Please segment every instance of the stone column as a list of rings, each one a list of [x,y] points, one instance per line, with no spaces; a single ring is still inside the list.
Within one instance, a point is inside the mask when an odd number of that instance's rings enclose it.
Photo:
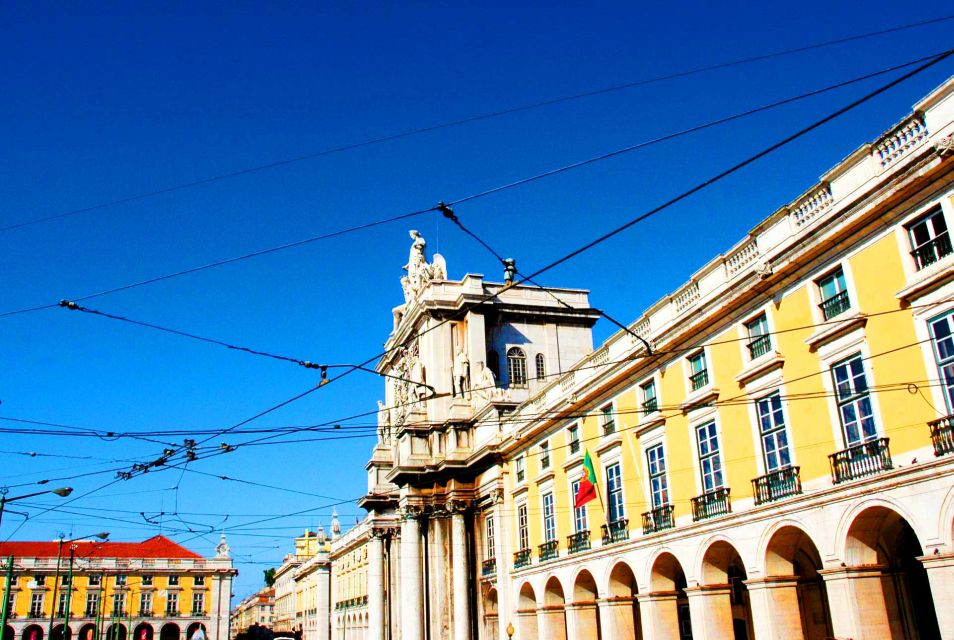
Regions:
[[[727,583],[717,585],[702,585],[685,589],[689,602],[693,640],[715,640],[734,637],[731,598],[731,587]]]
[[[641,619],[644,640],[680,640],[677,598],[677,592],[671,592],[657,592],[637,595],[641,610]]]
[[[564,606],[559,605],[541,607],[537,611],[537,622],[540,637],[550,640],[567,640],[567,625],[566,612]]]
[[[315,606],[316,610],[315,622],[317,633],[316,637],[320,640],[331,640],[331,610],[332,606],[331,597],[331,568],[330,561],[323,564],[316,569],[317,577],[316,600]]]
[[[496,560],[496,582],[498,601],[498,628],[497,637],[503,639],[507,638],[506,627],[510,624],[516,625],[513,587],[510,578],[513,546],[512,541],[512,522],[508,511],[505,507],[504,494],[501,490],[495,490],[492,498],[494,504],[493,509],[495,532],[495,543],[494,556]],[[513,508],[512,500],[509,506]]]
[[[819,572],[825,581],[832,616],[833,636],[838,637],[846,637],[855,640],[873,640],[892,637],[891,626],[884,594],[882,580],[884,566],[872,565],[864,567],[846,568],[823,570]]]
[[[798,576],[774,576],[765,578],[745,581],[749,595],[754,633],[756,638],[768,638],[780,640],[801,640],[804,635],[798,599]]]
[[[944,555],[924,556],[918,558],[927,571],[935,611],[942,638],[946,640],[954,640],[954,554],[946,554]],[[920,606],[927,606],[926,603],[919,603]]]
[[[401,541],[401,599],[400,603],[402,640],[423,640],[422,620],[423,616],[423,581],[421,561],[421,534],[417,511],[406,511],[402,522]]]
[[[595,602],[589,602],[585,603],[576,603],[566,605],[567,635],[568,640],[597,640],[598,636],[597,631],[599,624],[597,606]]]
[[[368,640],[385,640],[384,622],[385,618],[384,581],[384,539],[385,531],[381,529],[373,529],[368,544],[368,582],[367,587],[368,591]]]
[[[614,597],[598,601],[600,623],[603,639],[635,640],[637,631],[636,626],[636,618],[634,610],[636,603],[636,599],[631,597]]]
[[[456,509],[453,513],[451,519],[451,546],[453,581],[452,597],[453,607],[453,624],[455,640],[467,640],[471,638],[471,625],[470,598],[468,592],[469,573],[465,521],[464,513],[460,509]]]

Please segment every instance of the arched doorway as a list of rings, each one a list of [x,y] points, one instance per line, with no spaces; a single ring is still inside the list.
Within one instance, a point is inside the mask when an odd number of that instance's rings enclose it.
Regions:
[[[574,639],[579,640],[600,640],[602,636],[600,625],[597,601],[599,596],[595,580],[590,572],[584,569],[576,577],[573,587],[573,598],[568,617],[568,625],[574,629]]]
[[[96,640],[96,628],[95,624],[88,623],[81,626],[79,631],[78,640]]]
[[[497,590],[492,587],[484,586],[485,592],[482,600],[483,604],[483,621],[481,638],[496,638],[498,634],[499,615],[498,610],[498,595]]]
[[[639,606],[636,598],[638,590],[635,576],[629,565],[624,562],[619,562],[613,568],[609,577],[607,605],[610,613],[609,620],[612,627],[606,630],[608,637],[624,640],[639,640],[642,636]]]
[[[532,587],[529,583],[524,583],[520,590],[518,598],[517,614],[519,626],[519,638],[522,640],[536,640],[538,636],[537,618],[536,611],[537,607],[535,593]]]
[[[655,561],[651,570],[650,583],[651,592],[647,601],[650,605],[649,610],[643,612],[644,618],[648,617],[655,638],[677,638],[681,640],[690,640],[692,636],[692,624],[686,592],[686,580],[684,572],[678,559],[670,553],[664,551]]]
[[[203,623],[197,622],[190,624],[187,630],[186,640],[208,640],[208,635],[206,627]]]
[[[545,584],[543,606],[541,610],[540,631],[543,638],[558,640],[567,640],[567,620],[565,595],[561,582],[553,575]]]
[[[21,636],[22,640],[43,640],[44,634],[43,629],[39,625],[31,624],[24,628]]]
[[[152,625],[144,622],[136,626],[134,631],[133,640],[153,640],[154,632]]]
[[[160,630],[160,640],[180,640],[180,628],[175,623],[165,623]]]
[[[127,629],[125,625],[121,623],[108,625],[104,636],[105,640],[127,640]]]
[[[64,624],[58,624],[54,626],[49,636],[51,640],[71,640],[72,636],[71,628],[64,628]]]
[[[729,542],[717,541],[709,546],[704,555],[701,571],[700,589],[695,596],[697,603],[693,617],[698,625],[715,632],[720,637],[748,640],[754,636],[749,595],[745,582],[747,577],[744,565],[738,552]]]
[[[15,631],[13,627],[7,624],[4,628],[3,633],[2,640],[15,640]]]
[[[896,639],[907,638],[932,639],[941,638],[935,606],[950,606],[950,602],[939,602],[933,598],[926,571],[918,558],[923,555],[923,550],[915,532],[906,520],[892,509],[878,506],[866,509],[856,516],[848,530],[845,551],[846,571],[830,578],[831,582],[844,581],[856,610],[853,615],[839,616],[834,620],[834,635],[845,635],[846,626],[852,624],[851,635]],[[883,606],[873,604],[882,602]]]
[[[825,584],[819,572],[823,569],[820,554],[810,537],[802,530],[793,526],[784,526],[773,534],[767,546],[765,564],[766,579],[748,582],[750,598],[759,598],[763,604],[762,609],[767,611],[766,620],[755,620],[756,637],[797,637],[809,640],[823,640],[832,635],[832,621]]]

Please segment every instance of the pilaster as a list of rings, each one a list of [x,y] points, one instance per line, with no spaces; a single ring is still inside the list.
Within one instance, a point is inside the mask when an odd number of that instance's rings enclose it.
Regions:
[[[465,524],[464,504],[453,504],[451,510],[451,554],[452,558],[453,586],[452,592],[454,640],[467,640],[472,637],[471,614],[470,608],[471,602],[468,591],[469,580],[468,549]]]
[[[833,636],[838,637],[845,637],[857,640],[872,640],[891,637],[891,625],[884,596],[882,580],[884,567],[880,565],[823,570],[819,572],[825,581],[832,616]]]
[[[636,597],[614,597],[598,601],[600,624],[603,637],[621,640],[635,640],[637,634]]]
[[[636,595],[640,605],[644,640],[680,640],[677,597],[677,592],[671,591]]]
[[[401,570],[400,574],[401,592],[400,608],[402,640],[423,640],[423,581],[421,559],[421,532],[419,519],[420,510],[409,506],[403,510],[403,518],[401,526]]]
[[[734,637],[731,598],[731,587],[726,583],[716,585],[702,585],[685,589],[689,604],[693,636],[694,640],[717,640]]]
[[[927,572],[938,623],[943,640],[954,640],[954,597],[954,554],[946,554],[944,555],[923,556],[918,558]]]
[[[756,638],[768,638],[780,640],[801,640],[804,636],[798,598],[798,576],[774,576],[761,579],[745,581],[749,595],[754,633]]]

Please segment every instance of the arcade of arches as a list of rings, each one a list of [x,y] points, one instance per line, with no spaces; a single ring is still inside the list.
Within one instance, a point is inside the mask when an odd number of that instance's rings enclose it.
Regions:
[[[954,618],[949,610],[954,600],[954,556],[927,553],[910,524],[895,511],[882,505],[864,508],[853,517],[843,536],[844,566],[825,566],[813,533],[793,524],[782,525],[768,532],[758,558],[744,558],[731,540],[719,537],[699,547],[695,581],[687,585],[688,554],[647,550],[652,554],[642,563],[634,556],[619,553],[601,564],[582,562],[536,578],[523,578],[517,585],[513,640],[733,640],[790,639],[823,640],[829,638],[930,640],[954,636]],[[497,588],[483,586],[481,638],[497,638],[507,622],[500,619]],[[640,565],[647,565],[645,581],[637,579]]]

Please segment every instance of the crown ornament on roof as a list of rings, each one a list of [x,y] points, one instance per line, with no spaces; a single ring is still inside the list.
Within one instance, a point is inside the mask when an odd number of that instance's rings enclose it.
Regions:
[[[217,559],[230,559],[230,547],[227,542],[225,533],[223,532],[220,537],[220,541],[215,548],[216,554]]]

